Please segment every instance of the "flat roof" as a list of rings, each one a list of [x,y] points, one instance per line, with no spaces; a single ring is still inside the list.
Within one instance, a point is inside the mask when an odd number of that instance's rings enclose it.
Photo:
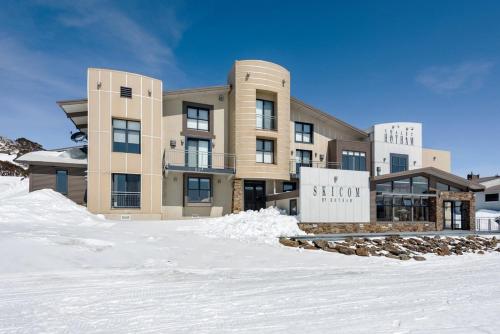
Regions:
[[[87,155],[81,149],[81,147],[74,147],[58,151],[36,151],[27,153],[14,160],[17,162],[25,163],[31,165],[51,165],[62,166],[87,167]]]

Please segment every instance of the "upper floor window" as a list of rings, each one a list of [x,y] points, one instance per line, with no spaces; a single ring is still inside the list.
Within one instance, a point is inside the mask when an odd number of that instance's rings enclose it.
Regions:
[[[485,194],[485,202],[498,202],[499,200],[499,193],[493,193],[489,194]]]
[[[342,151],[342,169],[348,170],[365,171],[366,171],[366,156],[365,152],[346,151]]]
[[[190,129],[205,131],[209,131],[209,110],[204,108],[200,108],[188,106],[187,109],[187,128]]]
[[[274,102],[272,101],[257,99],[256,102],[256,129],[275,130],[275,117]]]
[[[390,157],[390,169],[391,173],[395,173],[404,171],[408,170],[408,155],[398,154],[391,154]]]
[[[295,123],[295,140],[296,142],[305,143],[312,143],[313,141],[313,125],[308,123],[296,122]]]
[[[65,170],[57,170],[56,173],[56,191],[60,193],[65,195],[68,194],[68,172]]]
[[[256,139],[256,162],[261,163],[266,163],[270,164],[274,163],[274,142],[271,140]]]
[[[119,119],[113,119],[112,123],[113,127],[113,152],[140,153],[140,145],[141,127],[140,122],[136,121],[123,120]]]
[[[296,182],[283,182],[283,192],[288,192],[296,190],[296,186],[297,186]]]

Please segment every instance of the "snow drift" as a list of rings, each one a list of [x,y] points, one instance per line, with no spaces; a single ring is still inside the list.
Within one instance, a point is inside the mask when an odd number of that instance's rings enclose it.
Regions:
[[[305,235],[305,232],[300,229],[297,224],[298,220],[294,217],[283,215],[275,208],[268,208],[257,211],[248,211],[224,216],[219,218],[201,219],[196,227],[192,228],[195,232],[211,238],[219,238],[234,239],[247,242],[274,244],[278,244],[278,237],[283,236],[290,236]],[[190,227],[185,228],[190,230]]]

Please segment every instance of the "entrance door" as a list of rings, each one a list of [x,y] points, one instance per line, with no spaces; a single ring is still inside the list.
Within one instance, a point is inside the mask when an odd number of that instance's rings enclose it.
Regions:
[[[244,210],[259,210],[266,207],[265,181],[244,181]]]
[[[463,212],[464,206],[461,201],[444,201],[444,208],[443,212],[444,216],[444,228],[447,229],[458,230],[467,229],[467,224],[464,224],[463,219]]]

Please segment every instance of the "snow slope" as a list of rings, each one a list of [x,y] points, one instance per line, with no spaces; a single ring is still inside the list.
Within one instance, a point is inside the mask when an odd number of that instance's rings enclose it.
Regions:
[[[500,289],[500,253],[430,258],[425,262],[353,257],[319,251],[308,251],[283,247],[265,236],[294,231],[292,221],[269,210],[214,219],[203,219],[168,222],[127,222],[109,221],[94,215],[58,194],[47,190],[26,194],[25,183],[0,178],[0,195],[6,188],[13,194],[0,200],[0,333],[233,333],[317,333],[496,333],[500,329]]]

